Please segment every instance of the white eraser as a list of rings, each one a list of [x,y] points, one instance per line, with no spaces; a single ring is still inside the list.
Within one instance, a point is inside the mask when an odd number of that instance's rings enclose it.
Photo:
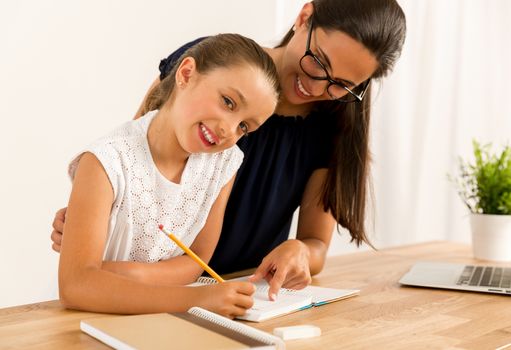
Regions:
[[[316,337],[321,335],[321,330],[319,327],[311,325],[297,325],[299,326],[279,327],[273,329],[273,334],[279,337],[284,340],[298,339]]]

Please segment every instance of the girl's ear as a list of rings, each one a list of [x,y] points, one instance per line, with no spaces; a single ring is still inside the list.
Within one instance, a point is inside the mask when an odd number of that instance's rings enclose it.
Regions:
[[[181,87],[185,85],[190,81],[191,77],[195,74],[196,70],[196,63],[193,57],[188,57],[184,58],[176,71],[175,77],[176,81],[176,86]]]
[[[304,5],[298,15],[294,23],[294,27],[296,28],[300,28],[301,26],[306,25],[309,19],[312,15],[314,11],[314,7],[312,3],[313,2],[309,2],[305,4]]]

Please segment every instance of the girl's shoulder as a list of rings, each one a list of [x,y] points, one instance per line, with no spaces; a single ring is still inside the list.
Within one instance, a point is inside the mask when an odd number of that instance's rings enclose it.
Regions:
[[[158,111],[157,110],[149,112],[143,116],[135,120],[131,120],[124,123],[120,125],[98,140],[110,139],[113,140],[122,140],[130,138],[140,138],[138,137],[146,138],[148,129],[151,122],[153,118],[154,118]]]
[[[116,127],[96,140],[89,144],[87,148],[96,148],[115,149],[119,151],[138,145],[145,143],[147,138],[147,131],[152,120],[157,113],[157,111],[152,111],[135,120],[128,121]]]
[[[243,162],[244,154],[238,146],[236,145],[230,148],[217,153],[195,153],[190,156],[187,166],[186,174],[194,174],[198,176],[192,176],[188,179],[196,179],[202,182],[208,179],[213,183],[217,183],[222,186],[226,184],[238,170]]]
[[[145,155],[148,149],[147,144],[147,130],[152,118],[156,115],[156,111],[147,114],[139,119],[126,122],[115,128],[106,134],[90,143],[85,147],[73,158],[68,167],[68,174],[73,180],[77,166],[82,155],[87,152],[94,154],[98,159],[106,170],[110,170],[111,174],[121,174],[126,166],[132,164],[136,158],[147,158]]]
[[[233,167],[237,169],[241,164],[244,158],[244,154],[238,146],[234,144],[234,146],[217,153],[198,153],[190,155],[190,159],[194,159],[196,164],[202,164],[199,166],[208,167],[225,168],[229,167]]]

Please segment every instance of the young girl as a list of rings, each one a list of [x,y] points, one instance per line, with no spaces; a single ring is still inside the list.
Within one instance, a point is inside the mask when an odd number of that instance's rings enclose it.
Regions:
[[[310,284],[311,276],[322,271],[335,224],[346,228],[355,243],[368,242],[365,226],[370,167],[369,135],[371,114],[371,83],[390,73],[400,55],[405,38],[406,24],[404,13],[395,0],[315,0],[305,4],[298,14],[293,25],[277,47],[265,49],[272,57],[277,67],[283,91],[274,115],[256,132],[237,143],[246,156],[239,170],[226,210],[221,237],[209,265],[219,273],[256,267],[255,279],[266,278],[270,283],[269,294],[277,293],[281,286],[298,289]],[[155,80],[154,87],[166,76],[183,50],[201,41],[202,37],[176,51],[160,64],[161,76]],[[53,248],[58,251],[60,242],[65,210],[59,210],[55,217],[52,234]],[[296,239],[288,239],[293,214],[299,206],[299,212]]]
[[[142,313],[183,311],[194,305],[231,317],[243,314],[252,304],[253,285],[247,282],[221,284],[203,287],[178,286],[195,281],[202,271],[199,265],[183,253],[177,246],[158,230],[158,224],[163,224],[204,260],[209,262],[219,237],[225,208],[236,172],[244,156],[235,143],[242,137],[255,130],[272,114],[278,99],[278,77],[272,59],[256,43],[239,35],[224,34],[206,39],[186,52],[149,98],[152,112],[135,121],[129,122],[92,144],[71,163],[69,170],[73,183],[67,214],[59,268],[59,286],[61,302],[67,307],[98,312],[125,313]]]

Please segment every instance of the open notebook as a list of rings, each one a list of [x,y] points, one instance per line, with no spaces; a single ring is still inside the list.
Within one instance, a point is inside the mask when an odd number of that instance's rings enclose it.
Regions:
[[[177,350],[184,349],[223,349],[227,350],[250,349],[285,349],[285,343],[280,339],[270,334],[224,317],[198,307],[193,307],[186,313],[177,313],[171,314],[165,313],[155,314],[106,316],[81,320],[80,327],[82,331],[115,349],[147,349],[154,350],[173,349]]]
[[[268,295],[269,286],[265,280],[261,280],[255,284],[257,288],[254,294],[254,304],[252,308],[248,310],[245,315],[236,318],[255,322],[259,322],[279,316],[336,301],[357,295],[360,290],[350,289],[336,289],[313,286],[309,286],[301,290],[280,289],[277,300],[273,301],[269,300]],[[209,277],[200,277],[192,286],[217,283],[217,281]],[[247,280],[247,277],[232,279],[231,281]]]

